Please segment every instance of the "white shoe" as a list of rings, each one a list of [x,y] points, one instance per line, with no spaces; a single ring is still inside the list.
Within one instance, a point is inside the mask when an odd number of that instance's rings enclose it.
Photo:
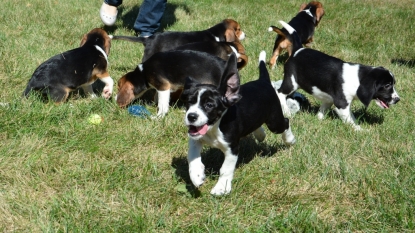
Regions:
[[[111,26],[115,24],[118,12],[118,11],[119,10],[115,9],[115,15],[112,15],[108,14],[106,10],[107,10],[112,7],[117,8],[113,6],[111,6],[109,5],[104,2],[101,7],[100,10],[100,16],[103,23],[108,26]]]

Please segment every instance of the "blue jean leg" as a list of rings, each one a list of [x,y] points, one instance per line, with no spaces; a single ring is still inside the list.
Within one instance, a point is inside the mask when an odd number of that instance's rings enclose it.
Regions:
[[[136,32],[141,34],[141,36],[149,36],[155,33],[160,26],[160,22],[165,10],[167,4],[167,0],[144,0],[140,7],[139,13],[133,27]]]

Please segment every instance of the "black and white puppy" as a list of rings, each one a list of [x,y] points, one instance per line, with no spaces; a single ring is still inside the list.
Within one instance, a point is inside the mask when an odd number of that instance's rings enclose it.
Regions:
[[[240,80],[236,64],[235,56],[231,56],[223,73],[219,86],[207,84],[202,84],[189,77],[187,78],[182,96],[182,100],[186,103],[185,123],[188,128],[189,142],[188,158],[190,178],[193,184],[197,187],[201,186],[205,180],[204,165],[201,159],[201,151],[204,144],[220,149],[224,153],[225,158],[220,170],[220,177],[215,187],[211,190],[211,194],[216,195],[228,194],[231,190],[231,185],[236,164],[238,159],[240,139],[252,133],[258,141],[264,141],[265,133],[261,126],[265,123],[271,132],[281,134],[285,144],[291,145],[295,143],[295,138],[291,131],[288,119],[284,117],[277,95],[271,84],[270,78],[265,63],[265,51],[260,54],[260,75],[259,79],[240,86]]]
[[[389,108],[389,105],[397,103],[400,99],[394,87],[395,79],[392,73],[388,70],[382,67],[376,67],[353,63],[345,62],[339,59],[315,50],[306,48],[302,48],[300,39],[295,30],[287,22],[279,21],[289,33],[285,36],[293,43],[293,52],[287,61],[284,66],[284,77],[283,82],[277,93],[280,100],[284,114],[288,116],[290,112],[286,103],[286,96],[301,88],[322,102],[318,114],[318,119],[323,119],[327,110],[334,104],[337,115],[346,123],[350,124],[357,130],[362,129],[356,124],[356,120],[351,110],[351,104],[353,100],[357,98],[367,107],[373,99],[382,108]],[[277,33],[285,33],[281,31]]]

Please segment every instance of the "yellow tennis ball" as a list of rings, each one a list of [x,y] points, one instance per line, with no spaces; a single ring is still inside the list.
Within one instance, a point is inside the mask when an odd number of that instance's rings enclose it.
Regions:
[[[103,120],[103,119],[100,115],[96,114],[91,114],[88,119],[88,122],[95,125],[100,124]]]

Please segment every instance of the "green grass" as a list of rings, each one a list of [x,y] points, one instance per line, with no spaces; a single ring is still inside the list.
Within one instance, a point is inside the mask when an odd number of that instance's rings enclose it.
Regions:
[[[110,100],[81,98],[76,94],[65,104],[42,103],[34,96],[26,100],[21,99],[21,94],[36,67],[51,56],[78,46],[82,35],[94,28],[103,26],[99,18],[100,1],[62,0],[34,1],[6,0],[0,10],[0,101],[9,105],[0,109],[0,231],[9,232],[228,232],[415,232],[415,179],[414,136],[415,132],[414,77],[415,50],[414,46],[415,2],[411,0],[363,1],[338,0],[323,2],[326,12],[315,34],[314,48],[347,61],[386,67],[395,74],[401,101],[390,109],[382,110],[372,103],[367,110],[357,100],[352,108],[365,131],[356,132],[331,112],[325,120],[319,121],[313,110],[298,113],[291,121],[297,144],[291,148],[284,147],[280,136],[268,132],[264,143],[256,143],[252,137],[242,139],[240,161],[236,170],[232,193],[223,197],[214,197],[209,194],[217,179],[223,156],[217,149],[204,148],[203,157],[208,176],[205,184],[198,190],[191,185],[188,174],[186,128],[183,123],[183,108],[173,107],[165,118],[157,121],[133,117]],[[205,1],[185,1],[171,0],[168,5],[163,21],[162,30],[188,31],[205,29],[228,17],[239,21],[247,35],[243,43],[250,58],[248,65],[240,72],[243,83],[258,78],[257,61],[260,50],[265,50],[269,58],[276,34],[266,32],[269,25],[278,25],[278,19],[288,21],[296,14],[302,1]],[[116,81],[140,62],[143,52],[143,45],[113,40],[110,57],[110,74]],[[110,34],[133,35],[132,27],[139,5],[138,1],[125,1],[115,27],[106,28]],[[101,115],[105,121],[99,125],[88,124],[87,119],[92,112]],[[273,80],[282,79],[282,62],[270,73]],[[308,95],[314,110],[319,104]],[[149,103],[147,107],[154,114],[157,108]]]

